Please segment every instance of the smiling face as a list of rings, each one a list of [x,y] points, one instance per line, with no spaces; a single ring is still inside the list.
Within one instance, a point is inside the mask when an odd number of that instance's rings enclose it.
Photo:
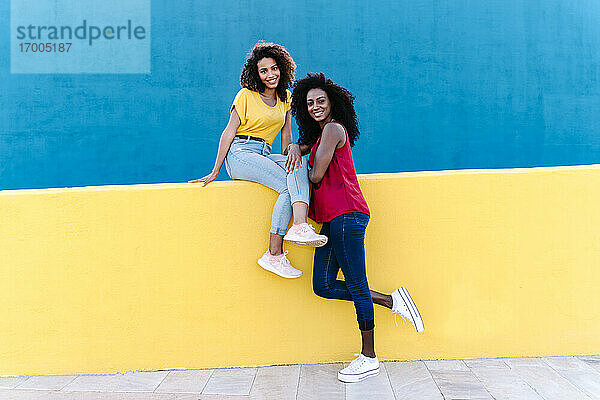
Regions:
[[[319,88],[315,88],[308,91],[307,96],[307,109],[309,114],[313,119],[321,124],[329,121],[332,119],[331,112],[331,103],[326,92]]]
[[[280,75],[280,71],[278,66],[276,62],[273,58],[262,58],[257,64],[259,77],[265,86],[269,89],[276,89],[279,82]]]

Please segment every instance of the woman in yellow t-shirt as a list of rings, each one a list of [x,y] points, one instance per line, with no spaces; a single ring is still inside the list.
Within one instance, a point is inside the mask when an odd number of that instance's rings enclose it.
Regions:
[[[242,88],[237,94],[230,109],[230,120],[221,135],[216,160],[212,172],[202,178],[190,181],[191,183],[202,182],[204,186],[216,179],[224,161],[230,178],[260,183],[278,192],[279,196],[273,210],[271,223],[269,248],[257,262],[260,266],[285,278],[296,278],[301,276],[302,272],[292,267],[283,250],[283,239],[294,243],[318,247],[325,245],[328,237],[315,233],[311,225],[307,224],[307,213],[309,198],[308,163],[303,161],[299,155],[287,153],[292,141],[290,108],[291,94],[288,89],[292,86],[296,66],[292,58],[283,46],[271,43],[258,42],[249,54],[241,74],[240,81]],[[271,154],[271,145],[280,131],[282,135],[281,142],[282,154]],[[294,225],[287,231],[292,214],[294,218]]]

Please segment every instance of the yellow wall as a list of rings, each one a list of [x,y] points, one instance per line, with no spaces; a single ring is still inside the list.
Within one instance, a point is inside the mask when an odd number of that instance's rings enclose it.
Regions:
[[[216,182],[205,188],[190,184],[171,184],[12,191],[0,192],[0,374],[110,373],[119,371],[325,362],[350,359],[359,349],[359,337],[352,303],[320,299],[311,292],[312,249],[288,245],[290,261],[306,273],[300,280],[285,280],[261,270],[255,261],[265,251],[274,193],[260,185],[243,182]],[[407,325],[395,327],[390,311],[376,307],[376,348],[381,359],[423,359],[599,353],[600,337],[600,166],[363,175],[359,180],[373,213],[366,240],[368,275],[371,287],[386,292],[407,285],[423,316],[427,331],[419,336]]]

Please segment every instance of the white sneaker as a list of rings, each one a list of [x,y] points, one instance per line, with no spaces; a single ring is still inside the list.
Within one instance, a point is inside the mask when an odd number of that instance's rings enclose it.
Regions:
[[[302,276],[302,271],[299,270],[292,267],[289,261],[286,256],[289,253],[286,251],[280,256],[272,256],[268,249],[265,253],[257,262],[260,266],[266,270],[276,274],[284,278],[292,279]]]
[[[317,234],[312,226],[305,222],[297,225],[294,224],[287,232],[283,239],[299,245],[303,245],[315,247],[321,247],[326,244],[328,239],[327,236]]]
[[[408,320],[415,328],[418,333],[423,332],[424,330],[424,325],[419,312],[414,302],[405,287],[400,287],[391,294],[393,302],[392,312],[401,316],[404,320]]]
[[[349,364],[349,365],[338,372],[338,379],[343,382],[348,383],[354,383],[365,379],[371,376],[376,376],[379,372],[379,362],[377,357],[373,358],[367,357],[361,354]]]

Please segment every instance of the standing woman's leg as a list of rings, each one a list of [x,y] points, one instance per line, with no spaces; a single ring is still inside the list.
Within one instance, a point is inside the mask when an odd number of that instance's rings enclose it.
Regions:
[[[336,279],[340,268],[336,255],[345,253],[340,247],[340,242],[344,236],[339,234],[340,228],[339,220],[334,222],[334,233],[332,234],[329,222],[324,223],[320,232],[330,238],[326,245],[315,250],[313,273],[313,289],[316,295],[325,298],[352,301],[353,297],[347,287],[347,281]],[[384,306],[411,323],[419,333],[425,329],[418,310],[406,288],[401,287],[389,295],[378,292],[374,290],[369,290],[373,303]],[[373,332],[361,331],[363,338],[363,350],[365,355],[370,354],[370,350],[374,348]],[[361,223],[365,224],[368,219],[359,215],[357,218],[365,220]],[[359,255],[357,259],[364,259],[364,246],[363,255]],[[347,227],[343,225],[341,231],[345,231]],[[338,249],[338,253],[334,252],[334,247]],[[349,278],[354,276],[348,273]]]
[[[316,295],[328,299],[335,299],[339,300],[352,301],[352,298],[348,290],[344,281],[336,279],[340,268],[333,250],[332,244],[332,240],[329,240],[326,245],[315,249],[313,268],[313,290]],[[330,222],[325,222],[322,226],[320,234],[330,237]]]
[[[345,300],[352,299],[356,310],[358,324],[361,332],[362,344],[361,354],[346,367],[338,372],[338,379],[343,382],[357,382],[379,373],[379,363],[374,350],[374,315],[373,304],[366,277],[364,242],[364,234],[369,217],[364,214],[354,213],[340,215],[325,225],[321,233],[328,233],[329,239],[327,244],[322,248],[316,250],[314,263],[313,284],[315,292],[323,297],[334,298]],[[338,281],[336,277],[339,267],[344,272],[345,281]]]
[[[313,273],[313,290],[318,296],[330,299],[353,301],[356,310],[357,318],[362,337],[362,354],[368,357],[375,357],[373,336],[374,320],[373,301],[371,297],[366,276],[364,245],[364,237],[368,216],[361,214],[356,218],[354,213],[342,215],[329,222],[324,223],[320,233],[326,235],[329,239],[326,245],[315,250]],[[337,274],[341,267],[345,280],[337,280]],[[361,220],[361,224],[356,223],[357,218]]]
[[[369,218],[366,214],[358,213],[348,213],[340,216],[331,221],[330,228],[330,240],[332,244],[333,252],[344,275],[346,287],[354,303],[362,339],[362,354],[368,357],[375,357],[374,344],[374,315],[373,302],[367,279],[366,272],[364,241],[365,233]]]

